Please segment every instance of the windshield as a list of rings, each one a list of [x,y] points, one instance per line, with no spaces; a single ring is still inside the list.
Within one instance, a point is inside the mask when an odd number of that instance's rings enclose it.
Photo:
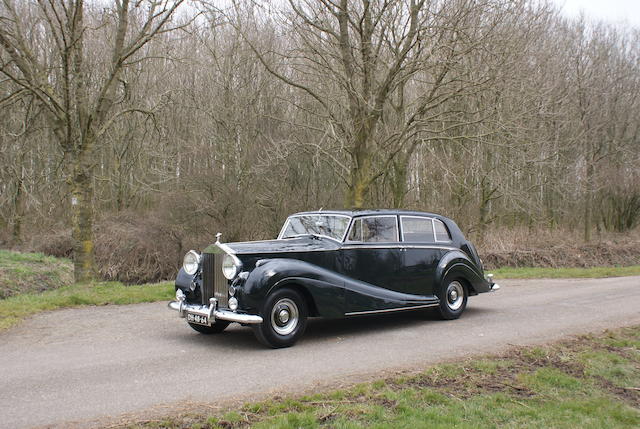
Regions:
[[[286,222],[280,236],[281,239],[290,238],[303,235],[319,235],[341,241],[349,224],[350,217],[342,215],[318,214],[312,214],[308,215],[298,215],[289,217]]]

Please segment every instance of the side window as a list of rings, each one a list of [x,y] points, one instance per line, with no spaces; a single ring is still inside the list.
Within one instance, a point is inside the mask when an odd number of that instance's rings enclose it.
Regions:
[[[348,241],[363,242],[392,242],[397,241],[398,237],[397,224],[395,216],[382,216],[378,217],[369,217],[358,219],[354,221],[348,237]]]
[[[434,224],[436,237],[436,241],[441,242],[451,241],[451,237],[446,227],[442,221],[435,219],[434,220]]]
[[[403,236],[403,240],[406,242],[427,242],[431,243],[434,242],[434,236],[432,218],[402,217],[401,217]]]

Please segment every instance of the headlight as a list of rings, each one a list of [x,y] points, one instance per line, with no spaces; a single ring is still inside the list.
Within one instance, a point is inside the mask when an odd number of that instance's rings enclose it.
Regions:
[[[198,253],[191,249],[184,257],[183,262],[183,267],[186,273],[190,275],[194,275],[198,270],[199,265],[201,257]]]
[[[223,275],[229,280],[231,280],[236,277],[240,269],[240,266],[236,264],[235,260],[231,255],[227,254],[223,257],[222,266]]]

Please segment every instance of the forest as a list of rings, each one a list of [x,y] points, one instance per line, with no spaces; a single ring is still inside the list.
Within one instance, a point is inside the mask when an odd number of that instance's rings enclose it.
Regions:
[[[548,245],[591,245],[620,237],[638,243],[640,216],[640,29],[563,16],[555,5],[545,0],[134,0],[0,0],[0,247],[35,250],[73,258],[76,279],[115,278],[130,282],[167,278],[174,274],[185,251],[213,241],[220,230],[225,241],[273,238],[288,215],[296,211],[336,208],[401,208],[438,212],[455,220],[483,251],[495,250],[498,237],[526,248],[529,239]]]

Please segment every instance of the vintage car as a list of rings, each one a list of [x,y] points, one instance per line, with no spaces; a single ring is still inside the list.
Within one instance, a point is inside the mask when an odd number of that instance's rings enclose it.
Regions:
[[[482,263],[473,245],[467,241],[454,221],[436,214],[411,211],[389,210],[369,210],[365,211],[324,211],[296,213],[288,217],[276,240],[222,243],[218,232],[216,242],[199,253],[192,250],[187,253],[176,280],[176,300],[168,304],[196,331],[206,334],[221,333],[232,321],[251,326],[259,340],[267,346],[277,348],[293,345],[304,333],[308,317],[338,318],[408,310],[420,310],[433,307],[442,319],[456,319],[464,312],[469,296],[500,289],[489,274],[485,279]]]

